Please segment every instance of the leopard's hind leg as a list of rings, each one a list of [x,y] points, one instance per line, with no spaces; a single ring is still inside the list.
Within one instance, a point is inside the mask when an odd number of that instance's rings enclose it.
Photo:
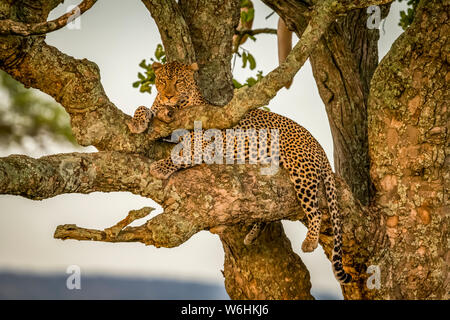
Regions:
[[[150,169],[150,174],[156,178],[163,180],[167,179],[170,175],[179,170],[187,167],[184,165],[177,165],[173,162],[171,158],[169,158],[171,157],[160,160],[159,160],[151,164]]]
[[[318,244],[321,222],[321,213],[318,206],[318,200],[317,196],[318,188],[318,174],[313,166],[300,166],[292,169],[291,178],[294,184],[295,190],[301,206],[307,217],[308,223],[308,231],[305,239],[302,244],[302,252],[311,252],[317,248]]]
[[[157,161],[151,164],[150,169],[151,175],[159,179],[165,180],[172,174],[178,170],[191,167],[200,162],[202,154],[201,152],[195,154],[194,151],[195,146],[194,139],[195,135],[201,135],[202,131],[198,133],[189,132],[181,137],[182,141],[172,149],[171,155],[168,157]],[[174,151],[175,147],[177,149]]]
[[[308,231],[305,239],[302,244],[302,252],[311,252],[315,250],[318,245],[319,237],[321,222],[321,213],[318,207],[318,203],[317,199],[315,200],[311,200],[306,204],[305,208],[308,221]],[[304,196],[302,199],[303,203],[305,203],[306,198]]]

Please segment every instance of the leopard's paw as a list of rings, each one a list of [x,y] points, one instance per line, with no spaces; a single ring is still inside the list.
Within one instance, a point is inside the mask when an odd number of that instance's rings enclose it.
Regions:
[[[316,240],[312,240],[307,238],[303,241],[302,246],[302,251],[306,253],[311,252],[312,252],[316,249],[318,245],[318,241]]]
[[[151,120],[152,116],[151,110],[144,106],[139,106],[136,110],[132,119],[126,121],[126,123],[131,133],[142,133],[148,128],[150,120]]]
[[[174,171],[175,170],[168,170],[170,169],[164,167],[164,163],[162,163],[159,161],[155,162],[150,165],[150,174],[154,177],[161,180],[165,180],[169,178],[170,176]]]
[[[131,133],[138,134],[144,132],[148,127],[148,122],[138,121],[134,120],[136,119],[130,119],[132,120],[127,120],[126,123]]]

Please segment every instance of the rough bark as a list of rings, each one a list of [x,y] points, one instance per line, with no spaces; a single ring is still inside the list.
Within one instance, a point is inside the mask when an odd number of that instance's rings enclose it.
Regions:
[[[160,1],[156,0],[141,0],[150,12],[158,27],[164,47],[168,61],[179,61],[188,64],[192,63],[196,61],[195,50],[192,43],[191,34],[182,13],[180,8],[175,0]]]
[[[84,0],[81,4],[69,12],[52,21],[48,21],[36,23],[25,23],[19,22],[9,19],[4,19],[0,21],[0,34],[7,35],[19,35],[23,36],[38,35],[46,34],[57,30],[65,26],[72,21],[89,9],[95,4],[97,0]]]
[[[106,231],[81,228],[71,224],[58,226],[54,236],[59,239],[69,239],[114,242],[139,242],[160,247],[174,247],[180,245],[200,230],[208,230],[219,235],[224,246],[225,254],[224,272],[227,290],[233,299],[311,299],[308,270],[294,252],[278,221],[284,219],[306,221],[305,215],[297,204],[296,196],[285,170],[280,169],[274,176],[260,176],[258,167],[247,165],[230,166],[214,165],[203,165],[176,173],[167,181],[159,181],[148,174],[151,161],[144,156],[119,152],[100,152],[88,154],[78,153],[52,155],[36,159],[24,156],[11,156],[0,159],[0,193],[20,195],[31,199],[40,200],[66,193],[79,193],[127,191],[151,198],[163,207],[165,211],[138,227],[128,227],[111,237]],[[363,247],[369,247],[375,232],[371,214],[362,208],[353,198],[351,192],[341,179],[337,178],[339,208],[345,220],[344,233],[344,260],[354,278],[358,281],[359,262],[364,251],[358,251],[355,241]],[[332,253],[333,238],[328,209],[321,185],[320,198],[320,208],[324,215],[320,242],[328,256]],[[243,243],[246,232],[252,223],[261,221],[273,222],[266,227],[261,238],[248,248]],[[364,217],[365,223],[361,226],[360,221]]]
[[[231,65],[232,49],[232,39],[239,22],[240,14],[240,0],[190,0],[188,1],[180,1],[179,4],[185,20],[192,36],[192,42],[196,55],[196,61],[200,68],[198,76],[198,82],[204,96],[210,103],[221,106],[226,104],[233,98],[233,89]]]
[[[449,299],[450,285],[448,268],[450,259],[450,253],[448,245],[450,207],[449,209],[450,165],[449,149],[450,143],[448,102],[450,98],[448,87],[449,80],[450,44],[449,40],[450,28],[449,13],[450,5],[448,1],[421,1],[414,22],[395,43],[376,71],[372,81],[369,105],[369,147],[371,159],[371,176],[376,188],[376,204],[384,223],[390,242],[388,250],[376,254],[369,263],[379,265],[382,273],[382,285],[375,298],[392,299]]]
[[[309,274],[301,259],[292,251],[290,242],[284,233],[281,222],[275,222],[267,225],[259,237],[256,243],[248,247],[241,241],[235,241],[236,236],[242,240],[250,229],[246,226],[233,226],[220,231],[220,236],[225,253],[224,273],[225,281],[225,287],[231,299],[294,299],[309,300],[314,299],[310,293],[311,286]]]
[[[373,188],[369,174],[369,161],[367,135],[367,101],[369,93],[369,82],[378,63],[378,54],[377,43],[379,35],[377,29],[371,30],[366,27],[367,15],[365,9],[354,11],[331,26],[312,55],[310,60],[321,98],[325,105],[332,133],[334,146],[334,163],[336,172],[347,181],[356,197],[364,204],[368,204]]]

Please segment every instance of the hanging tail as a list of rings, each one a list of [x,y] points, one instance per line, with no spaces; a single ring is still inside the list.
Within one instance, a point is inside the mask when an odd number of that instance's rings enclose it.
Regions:
[[[337,203],[335,181],[331,167],[325,154],[322,167],[322,178],[325,185],[327,202],[331,216],[331,220],[334,234],[334,242],[331,260],[334,274],[337,280],[342,284],[349,283],[352,279],[352,277],[344,271],[342,261],[342,225],[341,216],[338,210]]]

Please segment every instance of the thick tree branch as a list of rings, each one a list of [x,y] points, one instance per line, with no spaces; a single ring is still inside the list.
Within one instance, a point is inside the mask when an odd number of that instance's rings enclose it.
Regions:
[[[116,152],[99,152],[97,153],[73,153],[48,156],[38,159],[15,155],[0,159],[0,193],[19,195],[32,199],[43,199],[66,193],[79,193],[127,191],[151,198],[164,207],[166,220],[176,219],[167,225],[173,224],[172,228],[189,229],[189,237],[200,230],[207,229],[223,225],[246,224],[259,221],[277,221],[283,219],[303,219],[304,215],[297,204],[295,192],[285,170],[281,169],[273,176],[260,175],[259,166],[249,165],[201,165],[173,174],[168,181],[162,182],[149,175],[150,160],[143,156]],[[343,205],[354,211],[361,211],[348,193],[347,187],[338,178],[339,195],[344,197]],[[327,207],[324,195],[321,193],[321,207]],[[190,227],[183,227],[182,221],[189,221]],[[349,209],[343,209],[344,216],[351,214]],[[180,239],[185,237],[180,230]]]
[[[89,193],[99,191],[105,192],[122,191],[127,191],[144,196],[150,196],[157,201],[163,200],[161,182],[151,177],[149,173],[151,161],[147,158],[141,155],[116,152],[99,152],[97,153],[75,153],[51,155],[36,159],[21,155],[13,155],[8,157],[0,158],[0,194],[6,194],[19,195],[30,199],[39,200],[48,198],[67,193]]]
[[[0,35],[16,35],[23,36],[40,35],[52,32],[62,28],[72,21],[77,18],[92,7],[98,0],[84,0],[81,4],[69,12],[63,15],[58,18],[51,21],[36,23],[25,23],[16,21],[9,19],[0,20]]]
[[[164,47],[168,61],[180,61],[189,64],[196,61],[196,57],[194,47],[191,38],[191,34],[178,4],[175,0],[157,1],[159,0],[141,0],[150,12],[158,27]]]
[[[345,2],[346,10],[353,10],[357,9],[368,8],[369,6],[382,5],[387,4],[393,2],[393,0],[348,0],[344,1]]]
[[[449,34],[450,25],[448,0],[420,1],[413,23],[394,43],[388,54],[383,59],[372,78],[368,109],[369,123],[369,146],[371,161],[370,173],[376,189],[375,202],[380,208],[380,214],[386,222],[384,227],[389,238],[390,247],[386,252],[378,251],[370,257],[369,264],[378,265],[382,273],[382,286],[374,295],[379,299],[450,299],[449,264],[449,197],[450,177],[449,92]]]
[[[234,89],[232,79],[233,77],[231,68],[232,48],[232,41],[235,29],[239,24],[240,0],[192,0],[186,1],[180,0],[179,5],[190,31],[192,42],[195,49],[196,57],[196,61],[200,67],[197,81],[203,96],[206,100],[213,104],[222,106],[227,104],[232,98]]]

